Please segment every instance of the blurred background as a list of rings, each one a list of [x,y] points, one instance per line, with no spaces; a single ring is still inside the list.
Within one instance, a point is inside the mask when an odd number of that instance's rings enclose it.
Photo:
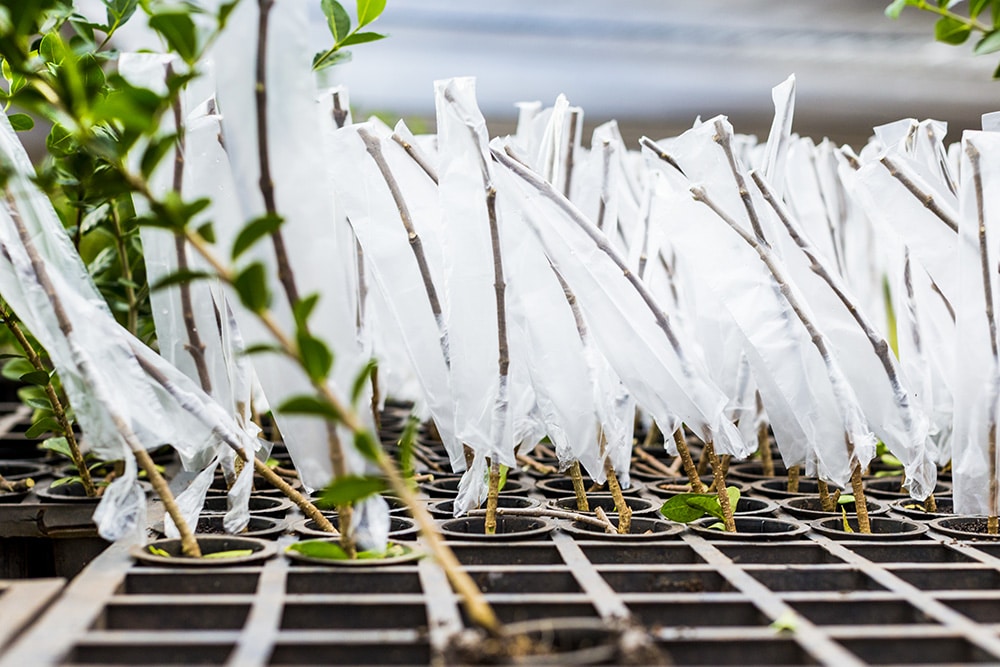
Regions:
[[[874,126],[904,117],[935,118],[949,122],[949,140],[955,140],[964,128],[979,128],[981,114],[1000,109],[1000,83],[990,79],[999,55],[972,57],[970,43],[956,48],[933,42],[933,15],[908,7],[897,21],[883,16],[888,0],[705,0],[669,3],[663,0],[491,0],[389,0],[387,9],[372,29],[391,35],[387,40],[355,48],[353,61],[334,70],[333,81],[349,85],[353,105],[362,111],[424,120],[426,129],[433,130],[433,80],[453,76],[476,75],[479,99],[494,136],[512,131],[516,101],[542,100],[549,106],[560,92],[584,109],[587,128],[616,117],[630,146],[642,135],[665,137],[689,127],[696,116],[728,115],[738,131],[766,136],[773,112],[770,89],[794,72],[798,80],[794,129],[800,134],[863,145]],[[318,51],[330,38],[317,2],[313,35]]]

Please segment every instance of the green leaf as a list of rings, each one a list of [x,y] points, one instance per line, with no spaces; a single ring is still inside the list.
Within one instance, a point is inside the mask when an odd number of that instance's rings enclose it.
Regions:
[[[855,496],[851,494],[841,494],[837,501],[839,505],[846,505],[855,502]]]
[[[1000,51],[1000,30],[993,30],[985,35],[974,47],[974,54],[979,55],[984,55]]]
[[[243,352],[244,355],[248,355],[268,353],[284,354],[284,351],[279,345],[263,343],[248,346]]]
[[[213,277],[213,274],[208,272],[188,269],[182,269],[163,277],[150,286],[150,291],[154,292],[172,286],[189,283],[199,280]]]
[[[507,481],[508,471],[509,470],[508,466],[501,464],[499,467],[499,477],[498,490],[502,491]]]
[[[359,28],[369,24],[379,17],[384,10],[386,4],[386,0],[357,0],[357,12]]]
[[[331,560],[350,560],[346,552],[337,543],[321,540],[306,540],[289,545],[286,550],[296,552],[308,557]]]
[[[722,521],[718,521],[707,526],[708,528],[712,530],[725,531],[725,525]]]
[[[50,483],[49,488],[56,488],[70,484],[75,483],[81,483],[81,478],[77,476],[69,476],[56,479]]]
[[[885,454],[880,457],[880,462],[890,467],[902,468],[903,464],[898,458],[891,454]]]
[[[238,558],[249,556],[254,553],[254,549],[238,549],[236,550],[232,550],[203,554],[202,558],[207,559]]]
[[[174,146],[177,138],[175,134],[165,135],[151,141],[144,151],[141,159],[140,168],[143,177],[148,180],[157,166],[171,150]]]
[[[19,377],[21,382],[38,386],[44,387],[50,382],[50,375],[47,371],[34,370]]]
[[[158,548],[153,545],[149,545],[147,548],[148,552],[154,555],[166,558],[170,558],[172,556],[166,551]]]
[[[5,364],[0,372],[4,378],[14,381],[19,381],[22,376],[35,371],[34,367],[25,357],[16,357],[11,359]]]
[[[313,63],[313,69],[317,71],[325,69],[332,66],[349,62],[352,58],[351,52],[347,50],[333,50],[329,51],[319,52],[314,56]]]
[[[213,224],[211,222],[207,222],[197,228],[197,234],[210,244],[214,244],[216,241]]]
[[[67,439],[61,436],[59,437],[52,437],[45,440],[40,444],[42,448],[59,454],[71,459],[72,457],[71,451]]]
[[[354,448],[364,457],[370,461],[374,462],[378,462],[381,451],[378,443],[370,432],[366,431],[358,431],[354,436]]]
[[[355,378],[352,389],[351,398],[352,405],[356,405],[364,389],[373,373],[378,368],[378,362],[375,358],[369,360],[357,377]]]
[[[935,23],[935,39],[941,42],[954,45],[958,45],[963,43],[967,40],[971,33],[971,26],[951,17],[943,17]]]
[[[670,498],[660,507],[660,513],[667,519],[681,523],[689,523],[705,516],[706,512],[701,506],[688,502],[693,498],[698,497],[712,499],[715,497],[710,494],[681,493]]]
[[[19,132],[32,130],[35,125],[34,120],[30,115],[23,113],[8,114],[8,118],[14,130]]]
[[[324,489],[318,505],[322,507],[336,507],[355,503],[365,498],[382,492],[387,488],[385,480],[380,477],[349,475],[335,479]]]
[[[329,403],[316,396],[310,395],[298,395],[288,399],[278,406],[277,412],[287,414],[313,415],[335,420],[339,420],[341,416],[339,412]]]
[[[319,293],[314,293],[299,299],[293,306],[293,314],[297,327],[301,328],[305,328],[309,318],[319,300]]]
[[[740,489],[735,486],[730,486],[726,489],[730,504],[731,509],[734,513],[741,495]]]
[[[187,64],[193,64],[197,58],[198,53],[197,34],[195,25],[189,14],[183,11],[163,11],[150,17],[149,26],[163,37],[172,51],[176,52]]]
[[[894,0],[891,4],[886,7],[885,11],[885,15],[890,18],[897,19],[902,11],[909,3],[905,0]]]
[[[969,7],[970,17],[971,19],[975,19],[991,2],[991,0],[971,0]]]
[[[721,520],[725,518],[717,496],[713,495],[706,495],[693,494],[686,500],[690,506],[701,509],[704,513]]]
[[[106,7],[107,23],[109,28],[126,23],[136,10],[138,4],[138,0],[103,0]]]
[[[51,411],[52,409],[51,405],[48,399],[43,397],[28,397],[22,400],[25,404],[34,409]]]
[[[342,5],[336,0],[321,0],[321,6],[322,10],[327,20],[335,44],[339,44],[349,34],[351,27],[351,20],[349,15]]]
[[[25,432],[25,437],[34,439],[46,433],[54,433],[59,432],[61,426],[57,420],[52,417],[43,417],[32,424]]]
[[[258,313],[264,311],[270,303],[270,294],[267,287],[266,278],[266,270],[263,264],[259,262],[254,262],[244,269],[234,278],[233,285],[243,305],[253,312]]]
[[[273,214],[267,214],[250,221],[240,232],[234,242],[231,253],[231,256],[234,261],[253,245],[261,238],[274,232],[280,227],[284,220],[280,216]]]
[[[776,632],[780,632],[785,631],[794,633],[797,629],[799,621],[799,616],[793,611],[787,611],[770,624],[770,628]]]
[[[333,354],[324,342],[304,331],[300,330],[296,336],[299,354],[303,368],[312,380],[319,381],[324,380],[331,370],[334,359]]]
[[[359,32],[351,35],[344,40],[340,45],[343,46],[348,46],[376,41],[386,38],[386,35],[373,32]]]
[[[407,420],[398,443],[399,448],[398,457],[400,469],[407,478],[414,476],[414,454],[417,434],[419,430],[420,422],[418,418],[411,414]]]

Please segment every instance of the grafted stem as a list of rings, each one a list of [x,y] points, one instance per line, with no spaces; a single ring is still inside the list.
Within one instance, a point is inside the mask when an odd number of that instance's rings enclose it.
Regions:
[[[736,532],[736,528],[733,513],[734,509],[731,505],[725,482],[725,474],[721,462],[715,452],[713,443],[705,442],[705,454],[708,458],[712,466],[715,490],[723,515],[724,519],[723,523],[727,532]]]
[[[569,471],[573,486],[578,510],[582,512],[589,512],[589,504],[584,486],[580,464],[578,460],[574,460],[570,467]]]
[[[683,430],[683,426],[679,426],[673,434],[674,441],[685,472],[689,479],[692,491],[696,493],[704,493],[706,489],[700,478],[699,473],[692,459]]]

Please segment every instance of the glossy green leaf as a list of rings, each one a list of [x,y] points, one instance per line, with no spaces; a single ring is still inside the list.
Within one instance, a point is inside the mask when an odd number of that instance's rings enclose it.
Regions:
[[[712,499],[715,497],[710,494],[681,493],[674,496],[665,501],[660,509],[660,513],[667,519],[681,523],[689,523],[705,516],[706,512],[704,508],[697,504],[688,502],[693,498],[701,498]]]
[[[170,558],[172,556],[166,551],[158,548],[153,545],[149,545],[147,548],[148,552],[154,555],[166,558]]]
[[[351,26],[351,20],[349,14],[337,0],[321,0],[321,7],[328,24],[331,33],[334,39],[334,43],[338,44],[347,37],[350,32]]]
[[[58,432],[61,426],[55,418],[46,416],[36,421],[25,431],[25,437],[32,439],[38,438],[44,434]]]
[[[305,328],[312,313],[319,299],[319,293],[314,293],[298,300],[293,307],[293,314],[297,327],[301,328]]]
[[[11,359],[4,364],[2,371],[0,371],[4,378],[14,381],[19,381],[22,376],[35,371],[34,367],[26,358],[18,356]]]
[[[797,629],[800,620],[798,615],[793,611],[787,611],[770,624],[770,628],[776,632],[790,632],[794,633]]]
[[[21,382],[38,386],[44,387],[50,382],[50,376],[47,371],[34,370],[33,371],[26,373],[19,378]]]
[[[351,400],[352,404],[356,406],[359,399],[363,391],[367,385],[373,373],[378,368],[378,362],[375,358],[369,360],[365,366],[355,379],[352,387]]]
[[[18,132],[32,130],[35,125],[34,120],[30,115],[23,113],[8,114],[8,118],[14,130]]]
[[[106,9],[107,21],[107,27],[111,28],[117,25],[123,24],[129,20],[136,10],[138,5],[138,0],[103,0]]]
[[[196,231],[204,240],[213,245],[216,241],[213,224],[211,222],[207,222],[198,227]]]
[[[935,39],[941,42],[954,45],[962,44],[968,39],[971,33],[971,27],[968,25],[956,19],[949,17],[943,17],[935,23]]]
[[[355,503],[370,496],[383,492],[387,488],[385,480],[380,477],[349,475],[335,479],[324,489],[318,505],[322,507],[336,507]]]
[[[992,0],[970,0],[969,7],[970,18],[974,19],[988,7]]]
[[[215,274],[203,271],[187,269],[183,269],[165,276],[151,285],[150,290],[154,292],[169,287],[181,284],[188,284],[195,281],[210,278]]]
[[[386,5],[386,0],[356,0],[359,28],[369,24],[379,17],[384,10]]]
[[[896,19],[907,5],[908,4],[907,0],[895,0],[885,8],[885,16]]]
[[[352,58],[352,53],[348,50],[335,50],[316,53],[313,60],[313,69],[317,71],[325,69],[332,66],[349,62]]]
[[[309,395],[298,395],[288,399],[278,406],[277,412],[285,414],[311,415],[336,420],[340,419],[340,415],[331,404],[315,396]]]
[[[64,437],[60,436],[46,439],[41,444],[42,448],[59,454],[68,458],[72,458],[71,451],[67,439]]]
[[[846,505],[855,502],[855,496],[851,494],[841,494],[837,501],[839,505]]]
[[[300,357],[303,368],[313,381],[322,381],[327,377],[332,367],[334,359],[333,354],[325,343],[304,331],[300,330],[296,337]]]
[[[386,35],[374,32],[359,32],[351,35],[344,40],[341,44],[341,46],[349,46],[366,43],[377,41],[385,38]]]
[[[163,37],[172,51],[176,52],[186,63],[193,64],[198,55],[197,32],[194,22],[189,14],[183,11],[168,11],[158,12],[149,18],[149,26]]]
[[[267,308],[270,302],[270,295],[267,285],[267,277],[266,270],[263,264],[255,261],[240,272],[233,281],[233,285],[243,305],[253,312],[261,312]]]
[[[235,260],[262,238],[278,230],[284,220],[280,216],[272,214],[266,214],[250,221],[239,233],[234,241],[230,257]]]
[[[984,55],[1000,51],[1000,29],[988,33],[974,46],[974,53],[977,55]]]

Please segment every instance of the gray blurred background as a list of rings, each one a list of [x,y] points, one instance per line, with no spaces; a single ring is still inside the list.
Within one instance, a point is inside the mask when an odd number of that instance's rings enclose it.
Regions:
[[[873,126],[903,117],[934,118],[949,121],[951,141],[965,128],[978,128],[980,114],[1000,109],[1000,83],[990,79],[1000,55],[972,57],[970,43],[957,48],[933,42],[933,16],[909,7],[897,21],[883,15],[887,0],[700,0],[693,3],[662,0],[389,0],[386,12],[371,28],[389,34],[391,39],[354,48],[354,61],[334,71],[334,79],[351,87],[352,103],[362,111],[425,119],[433,130],[433,79],[475,74],[480,102],[494,135],[512,130],[516,101],[538,99],[550,105],[560,92],[584,109],[588,128],[615,117],[632,146],[640,135],[666,136],[687,128],[696,117],[727,113],[738,131],[766,136],[772,112],[770,89],[794,72],[797,78],[796,132],[858,145],[866,140]],[[318,49],[330,40],[317,3],[314,36]]]

